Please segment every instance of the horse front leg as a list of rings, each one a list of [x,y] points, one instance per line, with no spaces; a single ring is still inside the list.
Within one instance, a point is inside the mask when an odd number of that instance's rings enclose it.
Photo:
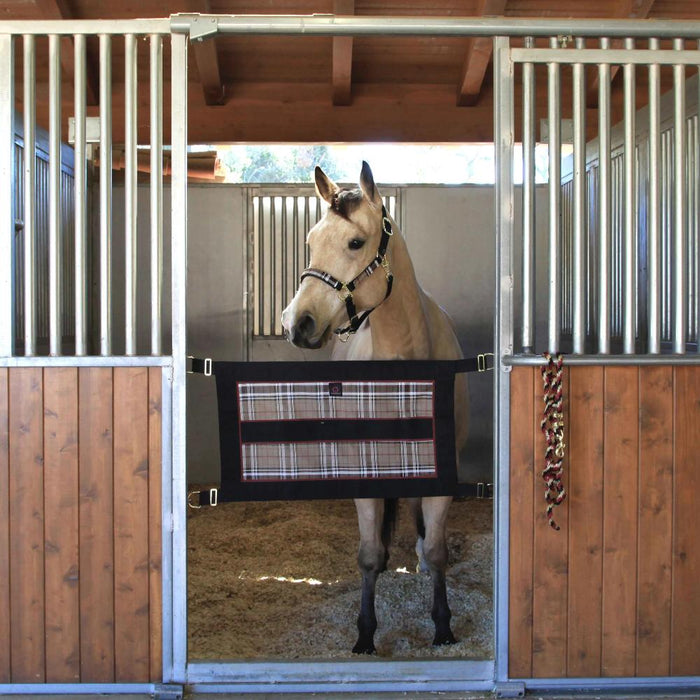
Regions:
[[[380,499],[355,499],[360,537],[360,543],[358,557],[358,562],[362,577],[361,601],[360,612],[357,619],[358,639],[351,652],[358,654],[374,654],[376,650],[374,644],[374,636],[377,626],[375,610],[375,592],[377,577],[386,567],[387,551],[383,543],[381,534],[384,509],[384,502]]]
[[[425,527],[425,539],[423,543],[423,555],[430,572],[433,588],[433,604],[431,612],[431,616],[435,624],[435,634],[433,645],[453,644],[457,642],[450,628],[451,612],[447,601],[446,578],[445,574],[448,558],[448,552],[446,540],[446,522],[448,510],[452,497],[431,497],[422,499],[421,505]]]

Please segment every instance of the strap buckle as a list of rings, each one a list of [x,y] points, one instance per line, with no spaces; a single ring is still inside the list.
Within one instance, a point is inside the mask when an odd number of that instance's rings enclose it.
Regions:
[[[194,497],[198,497],[202,492],[202,490],[194,490],[187,493],[187,507],[194,509],[201,509],[203,506],[193,500]],[[209,505],[215,508],[218,504],[218,488],[209,488]]]
[[[339,297],[341,301],[345,303],[348,298],[352,298],[352,291],[348,288],[347,284],[343,283],[341,287],[337,291]]]
[[[493,365],[489,366],[488,365],[487,357],[494,357],[494,353],[482,353],[477,355],[477,371],[480,373],[491,370],[493,370]]]

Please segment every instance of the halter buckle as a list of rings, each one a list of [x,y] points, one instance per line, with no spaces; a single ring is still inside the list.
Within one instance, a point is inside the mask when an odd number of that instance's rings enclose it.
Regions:
[[[381,260],[381,265],[385,273],[387,280],[392,275],[390,265],[388,259],[386,255],[384,255]]]
[[[352,298],[352,291],[348,288],[347,284],[343,283],[341,287],[337,291],[339,297],[341,301],[346,302],[348,298]]]
[[[388,217],[384,216],[382,222],[383,231],[389,236],[393,236],[393,232],[390,220],[389,221]]]

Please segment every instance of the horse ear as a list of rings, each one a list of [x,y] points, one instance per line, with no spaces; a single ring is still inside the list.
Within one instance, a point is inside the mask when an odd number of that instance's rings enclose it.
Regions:
[[[315,183],[318,196],[325,200],[328,204],[332,204],[335,197],[339,191],[338,187],[323,171],[319,166],[315,166]]]
[[[363,161],[360,177],[360,186],[366,198],[371,202],[377,204],[381,204],[381,198],[378,190],[375,184],[372,172],[370,167],[366,161]]]

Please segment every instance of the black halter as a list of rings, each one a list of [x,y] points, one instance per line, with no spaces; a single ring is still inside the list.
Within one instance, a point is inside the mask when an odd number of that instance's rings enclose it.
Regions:
[[[350,324],[344,328],[338,328],[333,332],[340,336],[346,336],[355,333],[373,310],[378,307],[373,307],[358,315],[353,298],[353,292],[362,279],[370,276],[378,267],[382,266],[386,274],[387,288],[385,296],[381,303],[388,298],[392,290],[393,278],[386,255],[389,240],[393,233],[390,220],[384,206],[382,206],[382,233],[376,257],[350,282],[345,283],[326,272],[312,268],[305,269],[301,276],[300,283],[307,277],[314,277],[329,285],[339,293],[341,299],[345,304]]]

